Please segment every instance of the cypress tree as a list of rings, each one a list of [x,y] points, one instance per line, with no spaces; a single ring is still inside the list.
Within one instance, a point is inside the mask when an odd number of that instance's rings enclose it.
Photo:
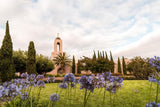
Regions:
[[[100,59],[100,52],[98,50],[98,59]]]
[[[92,67],[91,71],[93,72],[96,72],[96,64],[97,66],[96,62],[97,62],[95,50],[93,55],[92,62],[92,66],[91,69]]]
[[[100,52],[100,58],[102,58],[102,52]]]
[[[105,59],[105,55],[103,50],[102,54],[102,58]]]
[[[123,74],[127,74],[125,61],[124,59],[124,55],[122,58],[123,71]]]
[[[114,63],[111,51],[110,52],[110,59],[111,63],[110,68],[112,73],[114,73]]]
[[[109,61],[108,56],[106,51],[105,53],[105,57],[107,61]]]
[[[96,60],[96,54],[94,50],[93,59],[94,60]]]
[[[3,82],[6,81],[8,81],[12,79],[13,77],[14,79],[15,73],[15,68],[13,62],[12,53],[13,55],[13,50],[12,41],[9,31],[9,25],[7,20],[6,26],[6,30],[4,38],[2,44],[0,51],[0,66],[1,78]]]
[[[119,57],[118,58],[118,72],[121,73],[121,65]]]
[[[81,68],[80,65],[81,67],[80,62],[78,59],[77,68],[77,73],[80,74],[81,74]]]
[[[75,57],[73,55],[72,66],[72,73],[75,74]]]
[[[26,70],[28,74],[37,74],[36,69],[36,52],[34,46],[34,42],[32,41],[30,41],[28,48],[27,62],[26,65]]]

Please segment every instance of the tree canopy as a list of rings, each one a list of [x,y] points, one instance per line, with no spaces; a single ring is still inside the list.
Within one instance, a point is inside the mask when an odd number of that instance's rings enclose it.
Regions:
[[[6,30],[4,38],[2,44],[0,51],[0,72],[1,78],[4,83],[4,81],[8,81],[13,78],[14,78],[15,74],[15,68],[13,62],[13,50],[12,41],[9,30],[9,25],[7,20],[6,26]]]
[[[26,65],[26,70],[28,74],[37,74],[36,67],[36,51],[34,46],[34,42],[32,41],[30,41],[28,48],[27,62]]]

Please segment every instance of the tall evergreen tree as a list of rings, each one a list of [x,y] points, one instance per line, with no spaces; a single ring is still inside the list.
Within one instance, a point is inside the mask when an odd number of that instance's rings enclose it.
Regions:
[[[34,47],[34,42],[32,41],[30,41],[28,48],[27,62],[26,65],[26,70],[28,74],[37,74],[36,67],[36,51]]]
[[[72,66],[72,73],[75,74],[75,57],[73,55]]]
[[[102,58],[104,59],[105,58],[105,54],[103,50],[102,52]]]
[[[127,74],[125,61],[124,59],[124,55],[122,58],[123,71],[123,74]]]
[[[108,62],[109,60],[107,53],[106,51],[105,53],[105,57]]]
[[[96,60],[96,54],[94,50],[93,59],[94,60]]]
[[[100,57],[100,52],[98,50],[98,60]]]
[[[121,65],[119,57],[118,58],[118,72],[121,73]]]
[[[9,25],[7,20],[6,26],[6,30],[4,38],[2,44],[0,51],[0,68],[1,78],[4,83],[4,81],[8,81],[13,78],[14,78],[15,74],[15,68],[13,62],[12,53],[13,55],[13,49],[11,37],[9,31]]]
[[[102,58],[102,52],[100,52],[100,58]]]
[[[112,73],[114,73],[114,63],[111,51],[110,52],[110,62],[111,60],[110,68]]]
[[[77,68],[77,74],[81,74],[81,64],[79,60],[78,59]]]

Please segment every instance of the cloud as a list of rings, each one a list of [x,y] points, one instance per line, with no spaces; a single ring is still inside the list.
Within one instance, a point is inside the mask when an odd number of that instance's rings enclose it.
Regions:
[[[20,49],[27,50],[29,42],[34,40],[37,53],[42,54],[49,56],[53,50],[54,40],[56,38],[56,34],[59,33],[63,41],[63,48],[66,53],[70,55],[74,55],[78,58],[84,55],[91,57],[93,53],[93,50],[101,50],[112,51],[115,56],[120,56],[123,54],[128,57],[136,55],[146,56],[158,53],[158,51],[154,51],[153,47],[157,47],[157,45],[153,38],[159,39],[157,35],[158,35],[160,26],[160,9],[159,5],[160,1],[156,0],[152,1],[148,0],[125,0],[127,1],[119,0],[89,0],[85,1],[77,0],[78,1],[72,0],[67,1],[65,0],[46,0],[48,1],[40,0],[0,0],[0,17],[1,15],[0,24],[0,43],[2,42],[5,31],[5,24],[6,20],[9,20],[10,28],[10,32],[12,37],[14,50]],[[146,48],[141,48],[146,44],[150,43],[154,43]],[[140,51],[134,51],[139,47]],[[143,39],[149,37],[149,40]]]
[[[154,32],[152,32],[146,35],[139,40],[128,45],[123,47],[121,47],[121,49],[116,52],[115,51],[115,56],[120,56],[118,57],[124,56],[130,58],[137,57],[135,56],[150,57],[159,56],[160,50],[158,48],[160,45],[160,31],[158,30],[159,26],[155,25],[154,24],[153,30],[154,28]]]

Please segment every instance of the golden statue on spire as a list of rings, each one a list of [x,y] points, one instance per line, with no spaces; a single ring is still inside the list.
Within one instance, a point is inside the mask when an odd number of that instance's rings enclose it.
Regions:
[[[59,38],[59,33],[57,33],[57,37]]]

